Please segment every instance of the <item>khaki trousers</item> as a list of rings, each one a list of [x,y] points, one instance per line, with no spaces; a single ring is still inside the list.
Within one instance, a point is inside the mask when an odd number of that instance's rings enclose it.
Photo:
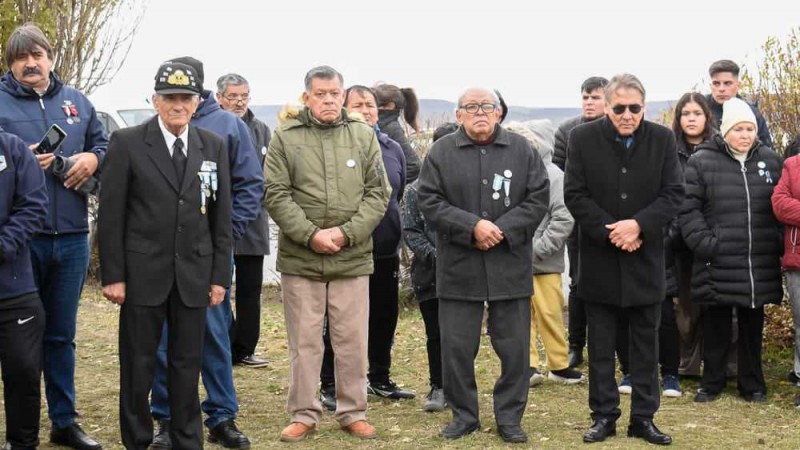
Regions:
[[[335,370],[337,407],[334,417],[343,427],[366,418],[367,400],[367,348],[369,304],[368,295],[368,276],[340,279],[328,282],[315,281],[301,276],[282,274],[281,279],[283,300],[290,358],[290,383],[286,409],[292,416],[291,421],[311,425],[319,423],[322,416],[322,408],[317,395],[317,388],[324,350],[322,337],[324,317],[327,309],[329,332],[335,355],[334,362]]]
[[[531,329],[530,366],[538,369],[540,362],[536,344],[537,329],[544,346],[548,371],[565,369],[569,366],[568,353],[563,316],[564,295],[562,289],[562,278],[560,273],[554,274],[541,274],[533,276],[534,294],[531,298]]]

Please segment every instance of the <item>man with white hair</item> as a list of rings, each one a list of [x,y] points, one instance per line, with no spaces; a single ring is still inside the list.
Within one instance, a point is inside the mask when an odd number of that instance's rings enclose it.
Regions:
[[[479,429],[478,399],[474,371],[474,361],[479,347],[484,304],[488,302],[488,326],[494,349],[501,361],[502,371],[494,390],[494,408],[498,432],[505,442],[527,442],[527,436],[520,425],[527,401],[529,364],[531,275],[532,251],[530,243],[536,228],[547,210],[549,184],[545,167],[526,139],[499,126],[501,114],[499,99],[492,90],[473,88],[464,92],[459,98],[456,116],[461,126],[457,131],[438,140],[432,147],[421,172],[418,194],[419,209],[437,233],[437,253],[436,274],[439,303],[444,392],[453,413],[453,420],[440,432],[444,438],[458,439]]]

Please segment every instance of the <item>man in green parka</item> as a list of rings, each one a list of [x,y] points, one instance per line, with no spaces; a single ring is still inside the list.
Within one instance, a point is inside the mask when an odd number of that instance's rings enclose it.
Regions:
[[[264,203],[270,215],[280,228],[277,268],[280,272],[291,365],[287,410],[292,415],[291,422],[281,433],[281,441],[300,441],[314,430],[322,417],[322,407],[315,393],[323,356],[323,319],[327,309],[329,330],[335,353],[335,374],[337,382],[337,407],[335,418],[346,431],[359,438],[375,438],[375,428],[366,422],[367,387],[368,276],[373,272],[371,233],[385,213],[391,193],[374,130],[364,122],[350,118],[342,108],[345,96],[342,74],[327,65],[310,69],[305,78],[305,90],[302,97],[305,108],[278,127],[270,144],[265,164],[266,193]]]

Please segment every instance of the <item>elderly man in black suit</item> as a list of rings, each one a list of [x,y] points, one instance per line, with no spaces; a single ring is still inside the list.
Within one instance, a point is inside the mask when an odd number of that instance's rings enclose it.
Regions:
[[[663,228],[678,211],[683,197],[683,186],[673,133],[665,127],[643,120],[645,91],[639,79],[629,73],[614,76],[605,89],[606,117],[574,128],[569,137],[564,193],[566,204],[579,227],[579,265],[578,296],[584,300],[587,313],[590,381],[589,403],[594,423],[583,438],[585,442],[598,442],[616,433],[616,421],[620,415],[618,390],[614,377],[617,322],[626,318],[630,325],[630,368],[633,392],[628,436],[640,437],[653,444],[671,444],[671,437],[660,432],[652,422],[659,405],[658,364],[658,333],[661,305],[665,294]]]
[[[202,448],[202,427],[198,388],[206,308],[220,303],[230,282],[231,226],[230,181],[227,155],[222,140],[215,134],[188,124],[199,102],[200,90],[191,66],[179,63],[165,63],[157,71],[153,101],[158,115],[146,123],[114,133],[102,170],[99,218],[99,238],[103,293],[110,301],[121,305],[119,341],[121,382],[120,391],[120,419],[123,445],[128,449],[146,449],[153,438],[153,424],[148,400],[156,361],[156,352],[165,318],[169,324],[168,387],[172,418],[170,435],[174,448]]]

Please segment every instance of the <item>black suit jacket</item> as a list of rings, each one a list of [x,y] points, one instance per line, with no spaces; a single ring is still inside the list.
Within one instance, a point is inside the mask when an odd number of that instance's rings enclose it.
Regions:
[[[192,307],[208,306],[210,284],[230,287],[232,242],[229,158],[222,140],[214,133],[189,125],[188,140],[188,155],[183,183],[179,186],[176,172],[156,117],[140,126],[119,130],[113,134],[102,169],[98,229],[102,285],[126,281],[126,303],[144,306],[155,306],[165,301],[176,282],[183,304]],[[213,161],[217,164],[218,187],[215,200],[209,198],[206,214],[201,213],[200,179],[197,175],[204,161]]]

